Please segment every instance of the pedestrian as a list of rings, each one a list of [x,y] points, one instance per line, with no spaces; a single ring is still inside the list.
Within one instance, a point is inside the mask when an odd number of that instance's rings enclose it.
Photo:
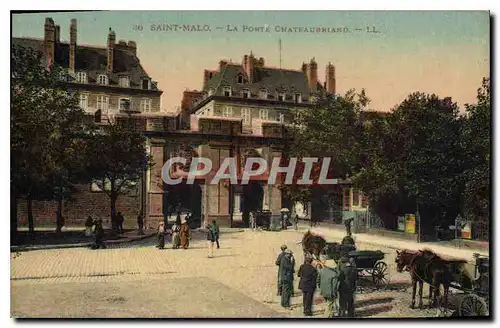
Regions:
[[[181,222],[180,218],[173,224],[172,229],[172,248],[174,249],[178,249],[180,244],[180,230]]]
[[[207,239],[209,250],[208,258],[213,258],[213,253],[214,243],[216,242],[217,238],[218,231],[218,227],[215,220],[214,220],[206,227],[207,229]]]
[[[277,282],[277,296],[281,296],[282,292],[281,275],[281,260],[283,256],[284,256],[287,249],[287,247],[286,245],[282,245],[281,248],[281,253],[279,254],[275,263],[278,267]]]
[[[137,221],[139,233],[139,235],[144,235],[143,226],[144,228],[144,223],[142,213],[139,213],[138,218],[137,216]]]
[[[60,212],[58,208],[56,211],[56,233],[60,233],[61,232],[63,227],[65,224],[65,220],[63,216]]]
[[[291,310],[291,305],[290,303],[293,292],[293,279],[295,270],[294,269],[295,259],[294,261],[292,250],[287,249],[281,259],[280,265],[281,281],[282,287],[281,302],[281,306],[288,310]]]
[[[220,249],[219,239],[220,231],[219,227],[214,219],[212,222],[214,234],[215,236],[215,240],[217,247],[217,249]]]
[[[339,298],[340,316],[347,317],[354,317],[354,313],[355,307],[354,302],[356,286],[357,276],[357,271],[354,260],[350,259],[346,256],[343,256],[340,261],[340,268],[339,291]]]
[[[249,216],[250,226],[252,230],[253,230],[257,229],[256,220],[256,216],[254,212],[255,211],[250,211]]]
[[[319,287],[321,296],[323,296],[326,302],[326,306],[325,315],[328,318],[333,318],[339,312],[337,303],[338,299],[339,282],[340,274],[338,267],[333,268],[325,266],[326,267],[320,268],[318,276],[318,287]]]
[[[90,215],[89,215],[85,222],[85,236],[87,237],[91,237],[92,235],[92,228],[94,224],[94,221]]]
[[[181,245],[180,245],[183,249],[187,249],[189,245],[189,240],[190,234],[189,227],[184,217],[181,222],[180,235],[180,239]]]
[[[302,290],[303,296],[303,312],[305,316],[312,316],[312,305],[313,301],[314,293],[316,289],[317,279],[318,274],[316,269],[312,265],[313,256],[307,255],[305,259],[305,264],[301,265],[298,272],[299,282],[299,289]]]
[[[123,229],[124,217],[121,213],[120,210],[117,215],[117,220],[118,230],[121,235],[124,231]]]
[[[159,249],[164,249],[165,243],[165,225],[163,221],[159,221],[158,226],[157,233],[158,239],[158,243],[156,247]]]
[[[104,230],[102,226],[102,220],[100,219],[96,219],[95,224],[95,241],[93,245],[92,244],[92,249],[106,248],[106,247],[103,241],[104,235]]]

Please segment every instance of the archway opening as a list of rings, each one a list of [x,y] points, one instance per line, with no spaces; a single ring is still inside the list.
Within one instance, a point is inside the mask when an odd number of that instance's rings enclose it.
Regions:
[[[249,213],[252,211],[258,211],[263,209],[263,204],[264,192],[263,188],[261,184],[257,182],[251,182],[244,186],[242,196],[243,200],[241,203],[241,211],[243,214],[242,218],[245,225],[249,226]]]

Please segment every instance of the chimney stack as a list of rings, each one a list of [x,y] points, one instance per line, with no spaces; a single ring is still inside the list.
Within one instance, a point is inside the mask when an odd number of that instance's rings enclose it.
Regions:
[[[312,58],[310,62],[307,66],[307,72],[306,72],[310,90],[313,92],[317,90],[317,85],[318,81],[317,76],[317,63],[315,62],[315,58]]]
[[[219,71],[222,71],[225,66],[227,65],[227,61],[225,60],[220,60],[219,63]]]
[[[128,41],[128,45],[129,51],[131,51],[135,56],[137,52],[137,45],[135,41]]]
[[[256,62],[252,52],[250,52],[250,55],[245,55],[243,61],[243,68],[246,73],[248,77],[248,82],[253,84],[254,66]]]
[[[55,43],[58,44],[60,43],[60,27],[61,26],[57,25],[55,27]]]
[[[114,52],[116,36],[114,30],[113,32],[110,26],[109,30],[107,42],[107,70],[108,74],[113,72],[113,68]]]
[[[46,18],[44,26],[44,53],[46,57],[47,62],[47,66],[51,66],[54,60],[55,50],[55,38],[56,30],[54,22],[52,18]]]
[[[301,69],[302,72],[306,73],[307,71],[307,64],[303,63]]]
[[[326,85],[326,91],[330,94],[335,94],[336,92],[336,85],[335,72],[335,68],[330,62],[326,67],[325,81]]]
[[[70,72],[74,73],[75,71],[75,59],[76,55],[77,35],[77,20],[75,19],[71,19],[70,30],[70,36],[69,57],[69,68]]]

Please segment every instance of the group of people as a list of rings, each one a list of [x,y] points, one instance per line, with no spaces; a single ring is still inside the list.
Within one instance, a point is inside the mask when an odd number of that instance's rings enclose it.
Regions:
[[[87,217],[85,224],[85,236],[90,237],[92,236],[92,228],[94,228],[94,242],[91,246],[91,249],[107,248],[106,247],[104,243],[104,232],[103,223],[102,219],[98,218],[94,219],[90,216]]]
[[[313,265],[313,257],[306,254],[304,262],[300,267],[297,276],[300,278],[299,283],[299,288],[302,292],[303,298],[303,312],[305,316],[313,316],[312,308],[314,295],[319,287],[320,294],[326,301],[326,305],[325,317],[332,318],[336,316],[343,317],[354,317],[354,296],[356,288],[357,274],[356,266],[354,261],[346,256],[341,257],[339,261],[330,267],[326,266],[317,266]],[[278,256],[276,263],[278,267],[278,295],[281,296],[281,306],[287,309],[291,309],[291,298],[294,294],[293,287],[295,268],[295,261],[292,251],[288,249],[286,245],[281,245],[281,252]]]
[[[190,230],[189,225],[190,214],[188,212],[181,220],[181,215],[182,214],[178,213],[175,223],[169,228],[167,228],[164,221],[159,221],[157,230],[158,242],[159,243],[155,246],[159,249],[165,249],[165,238],[166,234],[170,234],[171,236],[172,249],[180,249],[178,248],[187,249],[189,246],[189,242],[191,238]]]

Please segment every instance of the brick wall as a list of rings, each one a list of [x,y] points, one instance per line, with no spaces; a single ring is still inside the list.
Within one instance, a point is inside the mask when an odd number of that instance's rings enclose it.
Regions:
[[[73,194],[73,200],[64,202],[63,211],[66,226],[83,226],[84,222],[88,215],[92,215],[92,217],[99,217],[106,221],[110,215],[110,201],[108,196],[102,192],[90,192],[90,185],[83,185],[78,188],[79,192]],[[119,195],[116,205],[117,211],[121,211],[125,218],[125,225],[135,225],[136,220],[140,209],[140,195]],[[57,202],[41,201],[33,201],[33,213],[35,220],[35,229],[37,225],[49,226],[55,226]],[[18,205],[18,222],[20,226],[27,226],[27,204],[26,200],[19,200]]]

